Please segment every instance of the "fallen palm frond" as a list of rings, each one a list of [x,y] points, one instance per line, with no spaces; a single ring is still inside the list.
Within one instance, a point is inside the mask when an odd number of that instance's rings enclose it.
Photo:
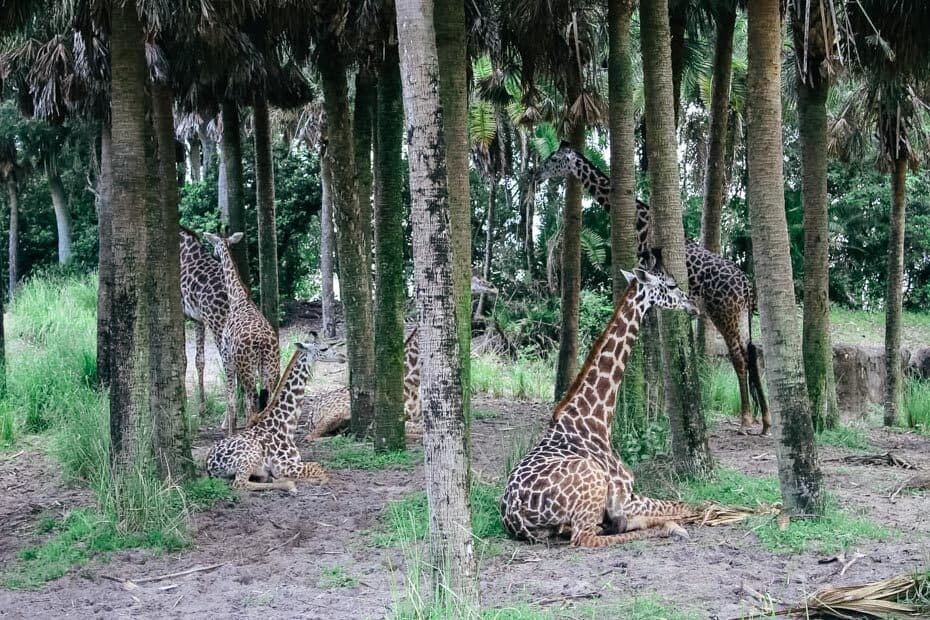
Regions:
[[[780,510],[780,504],[761,504],[755,507],[751,507],[735,505],[723,505],[712,502],[704,504],[690,516],[680,519],[679,523],[695,524],[712,527],[735,524],[741,522],[750,517],[761,515],[776,515]]]
[[[882,454],[862,455],[851,455],[840,458],[832,459],[828,459],[828,461],[841,462],[848,464],[852,464],[876,466],[889,466],[912,470],[917,469],[913,464],[890,452]]]
[[[895,499],[904,489],[930,489],[930,475],[924,474],[920,474],[916,475],[913,475],[896,485],[890,494],[889,499]]]
[[[824,588],[809,597],[798,605],[774,611],[773,616],[787,616],[795,614],[803,614],[807,617],[813,616],[848,619],[863,615],[874,617],[926,617],[928,606],[923,603],[902,602],[913,598],[930,584],[930,579],[927,574],[897,576],[884,580],[860,585]]]

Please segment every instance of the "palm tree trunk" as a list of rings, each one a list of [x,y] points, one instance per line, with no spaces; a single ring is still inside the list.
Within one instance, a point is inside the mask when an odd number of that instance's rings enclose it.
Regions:
[[[67,197],[55,161],[46,164],[46,172],[56,220],[58,247],[58,265],[64,265],[69,262],[71,255],[71,219],[67,203]]]
[[[147,245],[147,268],[150,274],[157,274],[150,286],[150,334],[157,336],[147,343],[152,365],[152,384],[153,444],[156,457],[156,467],[160,477],[182,479],[194,474],[194,463],[191,452],[191,438],[185,409],[186,399],[185,383],[186,369],[185,341],[180,276],[179,215],[179,194],[176,182],[175,129],[173,112],[174,98],[171,89],[163,84],[153,84],[152,89],[154,130],[156,136],[160,190],[146,216],[149,238]]]
[[[375,147],[375,199],[374,203],[376,274],[375,351],[377,368],[375,405],[374,444],[376,452],[399,450],[405,447],[403,382],[404,378],[404,324],[403,309],[405,296],[403,220],[404,216],[402,147],[404,123],[403,103],[398,50],[396,43],[386,45],[385,58],[381,65],[377,93]],[[387,8],[393,12],[393,3]]]
[[[490,281],[491,267],[493,255],[494,224],[496,216],[495,212],[496,208],[496,199],[498,178],[496,173],[492,173],[488,186],[488,211],[486,220],[485,239],[485,253],[483,259],[482,272],[482,276],[486,281]],[[479,299],[475,313],[475,317],[481,317],[484,313],[484,307],[486,300],[486,296],[483,292],[479,297]]]
[[[259,263],[259,282],[261,309],[263,314],[273,328],[278,329],[279,318],[278,297],[277,242],[275,209],[274,173],[271,132],[267,99],[257,94],[254,99],[253,111],[256,195]]]
[[[554,400],[558,401],[571,385],[576,373],[576,363],[578,355],[578,332],[580,299],[581,225],[582,207],[581,198],[582,186],[574,177],[570,177],[566,184],[562,231],[561,274],[561,322],[559,348],[556,372]],[[569,141],[574,148],[583,151],[585,138],[584,124],[580,121],[572,129]],[[568,90],[568,102],[574,102],[580,93],[580,88],[575,87]]]
[[[646,103],[647,146],[650,162],[649,173],[656,245],[662,249],[666,269],[685,290],[688,281],[685,259],[675,128],[668,110],[674,105],[667,0],[660,0],[653,3],[640,3],[640,13],[643,66]],[[673,453],[676,469],[681,474],[690,475],[704,472],[713,467],[705,427],[697,363],[690,320],[683,312],[662,311],[659,316],[665,384],[665,401],[669,416]]]
[[[215,141],[211,139],[207,132],[206,123],[200,122],[197,129],[202,156],[202,173],[205,176],[212,165],[217,151],[217,146]]]
[[[673,97],[674,122],[676,129],[679,124],[681,111],[680,96],[684,67],[684,56],[686,23],[684,7],[680,6],[676,10],[669,13],[669,27]],[[684,1],[678,3],[684,4]]]
[[[223,149],[219,149],[219,161],[217,177],[217,208],[220,216],[220,220],[224,225],[228,227],[229,217],[228,186],[226,175],[225,153]]]
[[[188,140],[189,150],[189,160],[191,181],[195,183],[200,182],[202,178],[202,166],[201,162],[202,156],[201,141],[196,137],[192,137]]]
[[[464,377],[459,342],[463,332],[458,325],[462,296],[458,296],[455,265],[462,257],[456,255],[453,205],[450,200],[452,185],[442,171],[447,165],[450,179],[460,173],[447,158],[443,127],[451,122],[444,115],[446,107],[435,94],[440,90],[440,69],[436,26],[449,14],[438,12],[434,23],[432,0],[397,0],[397,25],[409,153],[417,153],[418,157],[409,157],[415,276],[418,292],[416,299],[419,319],[418,335],[421,359],[431,361],[423,364],[420,391],[425,430],[424,449],[427,495],[430,514],[430,562],[433,572],[433,592],[440,602],[454,605],[460,616],[469,617],[478,613],[479,599],[469,500],[469,468]]]
[[[806,385],[815,429],[834,428],[840,423],[835,384],[829,322],[829,252],[827,162],[827,111],[826,106],[829,84],[826,80],[817,78],[814,86],[804,83],[800,76],[797,81],[799,129],[802,152],[802,186],[804,210],[804,260],[803,355]]]
[[[113,280],[112,215],[112,186],[111,133],[110,126],[105,122],[101,125],[100,148],[100,172],[97,187],[98,247],[98,293],[97,316],[97,384],[105,387],[110,385],[110,338],[110,317]]]
[[[722,11],[717,20],[713,65],[713,87],[711,103],[708,157],[705,180],[701,226],[701,236],[704,247],[716,254],[721,254],[721,229],[722,209],[726,196],[726,147],[728,132],[729,108],[733,47],[736,13],[735,9]],[[697,340],[700,356],[705,358],[711,346],[712,324],[706,316],[699,317]]]
[[[448,197],[451,215],[451,236],[453,263],[453,276],[460,362],[462,373],[463,401],[466,423],[470,423],[471,329],[471,264],[472,252],[471,211],[469,177],[468,110],[467,83],[469,66],[466,54],[466,41],[464,3],[457,0],[436,0],[434,25],[440,80],[439,91],[444,123],[443,130],[446,147],[445,159],[448,182]],[[466,434],[466,451],[470,451],[469,436]]]
[[[887,269],[885,344],[886,375],[885,384],[884,421],[885,426],[892,426],[899,423],[902,406],[902,395],[903,381],[901,365],[901,323],[903,299],[904,247],[906,196],[907,156],[895,158],[892,176],[892,206],[889,224],[889,249]]]
[[[335,300],[333,284],[333,256],[334,242],[332,192],[332,174],[329,167],[329,160],[325,153],[325,145],[320,148],[321,200],[321,242],[320,251],[321,280],[322,330],[325,338],[336,338]]]
[[[240,118],[237,102],[227,99],[222,104],[223,133],[222,138],[222,162],[225,170],[226,204],[227,219],[224,223],[228,226],[227,236],[238,232],[245,232],[245,215],[244,211],[242,153]],[[246,242],[230,245],[231,252],[235,260],[242,281],[248,286],[250,282]]]
[[[19,230],[18,219],[18,192],[16,181],[11,179],[7,183],[7,187],[10,203],[9,237],[8,250],[8,294],[11,302],[14,297],[19,277],[18,259],[19,253],[18,234]]]
[[[367,69],[356,73],[353,118],[353,126],[354,144],[357,172],[357,186],[359,206],[360,222],[363,226],[367,224],[369,228],[365,231],[369,240],[374,236],[370,226],[372,214],[373,169],[372,164],[373,125],[377,95],[375,79]]]
[[[748,24],[748,171],[750,180],[748,196],[756,281],[766,283],[758,289],[762,337],[765,353],[766,381],[771,398],[773,425],[778,437],[776,449],[784,508],[790,514],[816,514],[822,511],[821,478],[801,358],[801,336],[798,330],[787,225],[784,203],[783,155],[780,77],[782,43],[778,0],[750,0]]]
[[[353,126],[350,114],[345,60],[340,49],[332,41],[324,40],[318,43],[318,50],[328,61],[319,65],[327,121],[328,141],[326,152],[332,177],[332,200],[334,208],[341,294],[346,326],[351,402],[351,431],[359,438],[369,436],[374,416],[375,368],[371,266],[370,218],[364,222],[357,192]]]

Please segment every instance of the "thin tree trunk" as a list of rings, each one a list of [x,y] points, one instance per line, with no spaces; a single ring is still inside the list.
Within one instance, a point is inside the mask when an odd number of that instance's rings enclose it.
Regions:
[[[457,257],[451,198],[452,187],[442,169],[447,166],[453,178],[459,173],[447,159],[443,130],[445,108],[436,97],[441,76],[437,50],[436,25],[450,14],[439,12],[434,23],[432,0],[398,0],[397,23],[409,153],[419,154],[409,158],[415,275],[417,286],[418,334],[421,359],[430,361],[422,366],[420,394],[424,419],[424,456],[430,519],[430,565],[433,571],[433,592],[438,601],[456,607],[456,616],[471,617],[479,612],[479,597],[469,501],[469,470],[464,373],[459,345],[462,330],[458,326],[461,303],[454,270]]]
[[[176,182],[175,129],[173,112],[174,98],[170,87],[155,83],[152,87],[153,121],[156,138],[160,187],[152,206],[146,216],[149,238],[146,249],[151,311],[149,333],[154,336],[147,345],[152,361],[152,384],[153,443],[158,474],[165,479],[172,477],[182,479],[194,474],[194,463],[191,452],[191,439],[185,407],[186,352],[180,277],[179,214],[179,194]]]
[[[18,219],[18,191],[16,181],[11,179],[7,183],[7,187],[10,203],[9,237],[8,248],[8,294],[11,302],[14,297],[19,277],[18,257],[19,253],[18,234],[19,230]]]
[[[46,172],[56,220],[58,247],[58,265],[65,265],[70,261],[71,253],[71,219],[68,207],[66,194],[55,162],[46,164]]]
[[[352,119],[350,114],[345,60],[337,45],[328,40],[318,42],[318,48],[327,61],[319,65],[327,121],[328,141],[326,152],[332,177],[332,198],[337,233],[335,237],[339,259],[339,278],[345,319],[348,354],[352,433],[360,438],[370,435],[374,415],[375,369],[371,267],[370,219],[363,221],[356,183],[356,166]]]
[[[891,179],[892,195],[892,206],[889,224],[889,249],[887,269],[885,344],[886,376],[885,383],[884,424],[889,427],[898,424],[901,418],[903,381],[901,365],[901,323],[903,299],[904,253],[904,237],[905,229],[907,156],[895,160]]]
[[[202,177],[202,162],[201,164],[202,154],[201,143],[199,139],[195,137],[191,137],[188,141],[189,149],[189,160],[191,181],[197,183],[201,181]]]
[[[205,177],[213,163],[217,152],[217,146],[215,141],[211,139],[207,132],[206,123],[201,122],[197,129],[202,155],[202,172]]]
[[[225,100],[222,105],[223,134],[222,139],[222,162],[225,169],[226,205],[228,218],[226,222],[228,229],[225,234],[229,236],[237,232],[245,232],[245,215],[244,211],[242,153],[240,121],[238,106],[235,101]],[[230,250],[235,260],[241,279],[248,288],[250,282],[246,242],[231,245]]]
[[[456,309],[456,320],[463,390],[463,402],[466,424],[470,424],[471,330],[471,269],[472,245],[470,189],[469,185],[468,100],[467,91],[469,66],[466,54],[466,41],[464,3],[458,0],[436,0],[434,25],[440,80],[439,93],[444,125],[443,129],[446,148],[445,160],[448,185],[448,197],[451,216],[451,236],[453,263],[453,275]],[[466,450],[470,455],[470,435],[466,435]]]
[[[650,163],[649,173],[656,245],[662,249],[666,269],[686,291],[688,280],[686,269],[675,128],[668,110],[673,104],[672,72],[667,0],[658,0],[652,3],[640,3],[640,13],[643,65],[646,107],[647,141]],[[665,403],[669,418],[675,467],[679,473],[689,475],[705,472],[713,466],[706,433],[697,362],[690,320],[683,312],[662,311],[659,316],[665,384]]]
[[[277,331],[279,323],[278,292],[278,265],[275,207],[274,174],[271,131],[267,101],[263,96],[256,95],[254,99],[253,114],[255,161],[256,203],[257,208],[260,294],[261,308],[263,314],[273,329]]]
[[[404,449],[405,444],[404,403],[404,321],[403,310],[405,295],[403,221],[404,217],[402,144],[404,125],[403,97],[398,52],[396,41],[387,45],[379,77],[377,93],[375,147],[375,200],[374,204],[376,272],[375,352],[377,365],[375,407],[374,444],[376,452]],[[393,2],[386,8],[393,13]]]
[[[482,278],[487,281],[490,281],[491,267],[493,255],[493,245],[497,187],[498,179],[496,174],[492,173],[488,189],[489,194],[488,199],[488,210],[486,222],[485,237],[485,253],[483,258],[482,273]],[[475,313],[476,317],[481,317],[484,313],[484,307],[486,299],[486,295],[481,292]]]
[[[377,97],[376,82],[368,70],[356,72],[356,88],[353,115],[353,130],[357,175],[357,184],[360,224],[364,225],[372,221],[372,203],[373,181],[372,156],[373,134],[373,124]],[[369,223],[369,229],[365,231],[369,241],[373,235]]]
[[[669,13],[669,24],[673,101],[674,118],[675,128],[679,127],[681,108],[680,101],[681,86],[684,68],[684,56],[686,23],[684,6],[679,6]],[[677,4],[682,5],[688,0],[681,0]]]
[[[782,43],[778,0],[750,0],[748,17],[748,173],[751,180],[748,196],[756,281],[766,283],[758,289],[761,330],[765,354],[766,380],[770,397],[782,496],[785,512],[796,515],[818,514],[822,509],[821,478],[801,358],[801,337],[797,323],[788,234],[784,202],[782,117],[780,85]]]
[[[701,226],[701,237],[703,246],[715,254],[721,254],[721,229],[722,209],[726,196],[726,147],[728,132],[729,108],[733,47],[736,14],[735,10],[722,10],[717,20],[713,65],[713,86],[711,102],[708,157],[706,168]],[[699,318],[697,341],[700,356],[705,358],[711,347],[713,330],[711,322],[705,315]]]
[[[329,160],[325,153],[325,145],[320,148],[321,200],[321,255],[320,259],[321,271],[321,279],[322,329],[325,338],[336,338],[336,305],[333,287],[333,258],[334,238],[332,204],[332,174],[329,167]]]
[[[805,376],[814,429],[835,428],[839,423],[839,413],[836,395],[829,321],[829,246],[827,168],[827,114],[826,103],[830,83],[818,77],[815,86],[805,84],[799,75],[797,82],[799,129],[802,152],[802,185],[804,212],[804,262],[803,353]]]
[[[224,150],[219,149],[219,161],[217,179],[217,207],[220,217],[220,222],[228,228],[229,224],[229,215],[228,184],[226,174],[226,158]]]
[[[578,331],[580,302],[581,254],[580,246],[582,206],[581,200],[582,186],[574,177],[570,177],[566,184],[562,231],[561,274],[561,323],[559,347],[557,362],[554,399],[558,401],[565,393],[575,378],[578,353]],[[585,130],[580,120],[572,130],[569,141],[578,150],[584,150]],[[569,90],[568,100],[573,102],[581,91],[577,87]]]
[[[98,222],[98,293],[97,316],[97,384],[104,387],[110,386],[110,342],[111,338],[110,327],[111,300],[113,281],[112,214],[112,190],[111,131],[108,123],[102,123],[100,141],[100,174],[98,178],[96,203]]]

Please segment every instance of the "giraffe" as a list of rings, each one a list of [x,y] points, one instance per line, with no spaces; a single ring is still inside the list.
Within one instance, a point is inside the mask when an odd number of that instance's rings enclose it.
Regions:
[[[204,384],[204,351],[207,327],[212,332],[215,343],[219,349],[224,326],[226,322],[229,306],[224,283],[223,272],[220,264],[202,244],[197,234],[191,230],[181,226],[180,234],[181,293],[185,317],[195,322],[196,338],[196,347],[195,360],[197,374],[199,407],[202,414],[206,407]]]
[[[500,504],[503,523],[512,537],[541,543],[551,536],[569,534],[573,546],[602,547],[642,538],[675,535],[687,539],[687,533],[676,521],[694,512],[685,504],[652,499],[633,494],[633,475],[610,446],[610,434],[617,393],[630,350],[635,340],[644,313],[652,306],[685,310],[694,316],[699,309],[662,267],[660,250],[650,252],[650,271],[638,267],[631,273],[624,272],[629,284],[605,330],[594,344],[582,368],[566,395],[556,407],[544,436],[510,472]]]
[[[686,240],[685,248],[689,293],[702,303],[703,309],[723,338],[727,347],[729,358],[738,378],[740,397],[740,434],[748,434],[758,415],[750,408],[750,396],[761,411],[762,435],[767,435],[771,426],[770,414],[762,386],[758,365],[758,351],[751,339],[752,314],[757,310],[757,300],[751,281],[733,262],[709,251],[697,242]],[[610,179],[598,167],[570,145],[564,142],[534,173],[536,180],[558,177],[574,176],[602,207],[609,211]],[[651,245],[651,207],[637,199],[637,219],[638,251],[642,257]],[[742,313],[746,314],[749,327],[748,341],[744,346],[741,325]]]
[[[283,374],[268,405],[256,418],[252,425],[238,434],[222,439],[212,447],[207,457],[206,466],[208,476],[234,478],[233,487],[246,490],[283,489],[294,493],[297,479],[323,483],[328,479],[322,465],[314,462],[302,462],[294,437],[307,382],[317,361],[345,361],[344,355],[335,352],[333,347],[314,338],[313,342],[295,344],[297,348]],[[258,482],[251,481],[251,477],[260,478]],[[282,477],[284,480],[268,480]]]
[[[277,334],[250,298],[249,290],[242,281],[228,245],[240,242],[244,235],[239,231],[227,239],[206,232],[205,238],[213,245],[223,271],[225,289],[229,302],[229,310],[220,341],[220,349],[224,368],[227,404],[226,427],[228,437],[235,433],[238,408],[236,394],[237,383],[246,392],[246,421],[250,420],[266,404],[269,391],[278,381],[280,363],[279,343]],[[260,391],[256,393],[256,385],[260,383]]]
[[[324,391],[307,399],[306,407],[309,432],[304,439],[313,441],[321,437],[338,432],[347,427],[350,421],[350,398],[348,388],[340,387]],[[422,416],[419,397],[420,374],[419,348],[416,327],[406,337],[404,343],[404,374],[403,381],[405,432],[409,438],[416,439],[422,436]],[[473,274],[471,281],[471,295],[498,295],[498,290],[493,284]]]

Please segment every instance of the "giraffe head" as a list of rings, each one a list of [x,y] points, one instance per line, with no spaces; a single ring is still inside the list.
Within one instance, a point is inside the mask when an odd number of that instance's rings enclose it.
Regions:
[[[224,251],[228,254],[229,252],[229,245],[235,244],[240,242],[244,235],[242,232],[237,232],[229,237],[223,237],[208,232],[203,234],[207,241],[214,246],[214,251],[217,257],[221,258]]]
[[[478,276],[473,274],[471,280],[471,291],[472,295],[479,295],[483,294],[490,295],[498,295],[498,290],[494,285]]]
[[[341,351],[344,342],[339,340],[321,340],[317,331],[310,331],[310,341],[294,343],[298,354],[308,357],[309,363],[318,362],[324,362],[345,363],[346,359],[346,355]]]
[[[581,157],[577,150],[564,140],[560,145],[546,160],[539,164],[534,173],[534,178],[537,182],[552,178],[559,178],[569,176],[573,173],[574,168],[579,164]]]
[[[665,271],[662,261],[661,249],[655,248],[641,257],[641,267],[636,268],[631,272],[622,271],[630,284],[637,286],[636,298],[640,301],[643,313],[654,305],[667,309],[677,309],[684,310],[693,316],[699,315],[699,309],[686,293],[679,288],[673,276]]]

